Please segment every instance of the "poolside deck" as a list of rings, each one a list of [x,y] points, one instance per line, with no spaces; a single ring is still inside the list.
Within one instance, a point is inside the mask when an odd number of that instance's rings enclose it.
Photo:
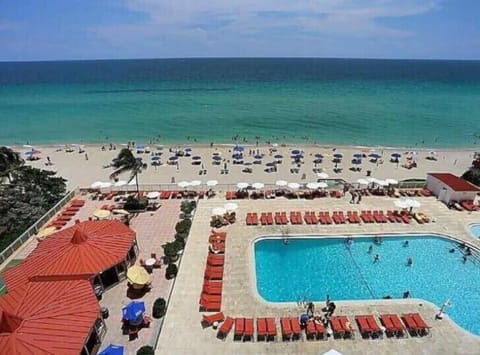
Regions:
[[[405,339],[388,339],[366,340],[357,335],[354,340],[329,339],[325,341],[308,341],[282,342],[280,336],[273,342],[234,342],[231,333],[224,342],[216,338],[216,332],[211,328],[202,329],[200,322],[203,313],[199,312],[198,303],[203,281],[203,275],[208,249],[208,237],[211,229],[209,225],[212,208],[222,206],[226,200],[219,198],[208,200],[201,200],[198,207],[163,326],[157,349],[159,353],[219,354],[224,353],[250,354],[277,353],[290,353],[319,354],[333,348],[345,354],[370,354],[374,352],[388,354],[477,354],[480,347],[480,337],[474,336],[458,327],[446,317],[441,322],[433,319],[439,308],[419,299],[354,302],[336,301],[337,306],[336,313],[349,316],[352,321],[354,315],[367,314],[419,312],[432,327],[431,336],[423,337],[409,337]],[[360,224],[330,225],[246,226],[245,221],[246,212],[287,211],[354,210],[373,209],[392,210],[394,199],[386,197],[365,197],[360,205],[349,205],[349,197],[339,199],[291,200],[280,198],[273,200],[238,200],[237,223],[222,229],[228,233],[226,245],[222,311],[229,316],[255,317],[276,316],[278,331],[280,335],[279,318],[283,316],[296,316],[304,310],[296,304],[281,306],[265,303],[256,294],[253,283],[251,243],[258,235],[279,234],[286,231],[290,234],[315,234],[319,235],[373,233],[402,233],[417,232],[450,234],[480,247],[480,241],[470,235],[468,224],[478,221],[478,214],[471,214],[449,210],[433,198],[416,198],[422,203],[421,210],[436,222],[421,225],[414,221],[409,224]]]

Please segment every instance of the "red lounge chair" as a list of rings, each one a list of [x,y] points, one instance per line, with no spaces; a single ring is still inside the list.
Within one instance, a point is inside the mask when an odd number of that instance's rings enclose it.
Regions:
[[[257,213],[253,213],[251,214],[252,218],[252,225],[258,225],[258,217]]]
[[[284,341],[288,341],[291,340],[293,332],[292,331],[290,322],[290,318],[281,318],[280,321],[282,333],[282,338]]]
[[[200,311],[204,311],[219,312],[221,308],[221,301],[207,302],[209,301],[201,301],[200,306]]]
[[[366,316],[355,316],[355,319],[359,327],[360,332],[363,337],[365,338],[369,338],[372,334],[372,329],[371,329]]]
[[[203,294],[216,295],[221,295],[222,293],[222,285],[220,282],[218,286],[203,286],[202,291]]]
[[[317,336],[316,334],[317,339],[323,339],[327,338],[325,336],[326,331],[325,327],[322,322],[318,321],[314,321],[317,334]]]
[[[219,329],[217,333],[217,337],[223,340],[225,339],[228,334],[231,330],[234,323],[234,319],[228,316],[222,325]]]
[[[340,325],[341,330],[342,329],[344,338],[348,337],[353,338],[354,334],[353,332],[354,330],[351,324],[351,323],[346,316],[339,316],[335,317],[332,317],[332,323],[334,318],[336,318],[336,319]]]
[[[380,318],[380,320],[382,324],[385,328],[385,333],[388,335],[386,336],[391,336],[396,335],[397,331],[397,329],[395,325],[393,323],[389,315],[381,315]]]
[[[343,211],[339,211],[338,214],[339,217],[342,224],[345,224],[346,223],[346,219]]]
[[[288,219],[286,213],[287,212],[281,212],[282,225],[283,224],[285,225],[288,224]]]
[[[223,312],[219,312],[217,313],[216,313],[208,315],[203,315],[202,320],[202,324],[205,328],[206,327],[213,325],[214,322],[223,322],[225,318]]]
[[[367,318],[366,319],[370,329],[371,329],[371,334],[372,338],[381,337],[383,332],[382,331],[373,315],[369,315],[365,317]]]
[[[389,314],[390,319],[397,330],[397,336],[401,336],[405,335],[405,327],[402,323],[399,316],[395,314],[391,314],[390,316]]]
[[[330,321],[331,327],[333,332],[333,336],[336,337],[342,337],[342,339],[345,335],[345,332],[338,318],[339,317],[332,317]]]
[[[318,218],[317,220],[316,214],[313,210],[312,212],[311,210],[310,215],[311,224],[317,224],[318,222]]]
[[[253,340],[254,329],[253,318],[246,318],[245,321],[244,337],[243,339],[244,341],[249,340]]]
[[[411,315],[413,319],[416,324],[418,330],[420,334],[420,335],[424,335],[428,334],[430,327],[431,326],[428,326],[419,313],[413,313]]]
[[[224,264],[224,254],[210,254],[207,258],[207,264],[213,266],[223,266]]]
[[[267,224],[269,225],[273,225],[274,222],[272,213],[270,212],[268,212],[266,216],[267,218]]]
[[[403,321],[407,329],[411,335],[417,335],[419,334],[419,330],[416,323],[411,315],[412,314],[404,314],[402,318],[403,318]]]
[[[297,317],[291,317],[290,320],[291,327],[293,334],[293,338],[296,339],[300,339],[301,337],[301,329],[299,321]]]
[[[244,335],[245,321],[245,319],[243,318],[236,318],[235,321],[234,340],[242,340]]]
[[[275,318],[266,318],[267,328],[268,337],[269,339],[274,340],[277,334],[277,331],[275,322]]]
[[[305,223],[308,224],[312,224],[311,221],[310,216],[310,212],[305,212],[304,217]]]
[[[262,212],[261,214],[260,221],[261,225],[267,225],[268,222],[267,221],[266,213]]]
[[[266,318],[257,318],[257,339],[258,341],[267,339],[268,334],[267,327]]]
[[[246,216],[246,220],[245,218],[246,224],[246,225],[250,225],[252,224],[251,221],[251,213],[247,213]]]
[[[347,218],[348,222],[354,224],[352,223],[356,223],[355,217],[353,215],[352,211],[347,211]]]
[[[62,214],[62,216],[69,216],[71,217],[76,215],[77,211],[73,211],[65,210]]]
[[[317,333],[315,325],[315,323],[313,320],[309,320],[307,323],[306,330],[305,328],[306,334],[307,341],[308,340],[313,340],[317,338]]]
[[[332,218],[330,216],[329,212],[327,211],[328,212],[324,212],[324,213],[326,224],[332,224]]]
[[[215,271],[208,269],[206,269],[204,275],[206,279],[217,280],[222,280],[223,278],[223,270],[221,271]]]
[[[275,224],[279,225],[283,224],[282,220],[281,215],[279,212],[275,212],[275,216],[274,221],[275,219]]]

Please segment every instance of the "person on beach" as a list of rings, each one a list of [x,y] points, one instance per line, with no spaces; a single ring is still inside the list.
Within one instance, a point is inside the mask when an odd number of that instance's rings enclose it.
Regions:
[[[359,191],[358,193],[357,197],[358,195],[357,204],[359,204],[360,203],[362,198],[362,195]]]
[[[85,160],[88,161],[89,159],[88,160],[88,155],[89,154],[85,153]]]

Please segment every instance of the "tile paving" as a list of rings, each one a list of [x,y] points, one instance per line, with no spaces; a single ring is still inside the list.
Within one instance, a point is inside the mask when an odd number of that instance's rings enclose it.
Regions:
[[[285,353],[320,354],[333,348],[345,354],[370,354],[374,352],[385,354],[479,354],[480,337],[474,336],[460,328],[446,317],[441,322],[433,319],[439,308],[421,299],[396,300],[337,301],[337,313],[348,315],[352,319],[355,314],[367,314],[419,312],[433,328],[430,336],[420,338],[364,340],[357,334],[356,340],[336,340],[284,342],[278,340],[268,343],[255,341],[246,343],[234,342],[231,333],[224,342],[216,338],[216,332],[211,328],[202,329],[200,322],[203,313],[199,312],[198,303],[203,281],[203,275],[208,249],[208,238],[211,228],[209,224],[212,208],[222,206],[226,201],[220,197],[208,200],[201,200],[197,209],[188,241],[160,336],[157,349],[159,354],[216,354],[227,353],[244,354]],[[410,224],[398,224],[322,225],[246,226],[245,217],[247,212],[284,211],[298,210],[302,211],[379,209],[386,210],[394,209],[393,199],[386,197],[365,197],[360,205],[350,205],[347,197],[339,199],[330,198],[311,200],[289,200],[282,198],[271,200],[238,200],[237,222],[223,229],[228,232],[226,250],[222,310],[226,315],[252,317],[275,316],[278,322],[280,316],[296,316],[304,310],[295,303],[279,304],[266,303],[257,296],[253,280],[252,241],[260,235],[281,235],[282,231],[291,234],[339,235],[365,233],[400,233],[423,232],[449,234],[480,247],[480,241],[469,234],[468,224],[479,221],[480,214],[451,211],[433,198],[416,198],[422,203],[421,210],[436,222],[422,225],[414,221]]]

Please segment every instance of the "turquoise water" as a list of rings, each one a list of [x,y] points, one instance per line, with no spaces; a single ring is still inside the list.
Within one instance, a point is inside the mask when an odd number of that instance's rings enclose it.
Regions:
[[[480,238],[480,224],[475,224],[470,226],[470,230],[473,236]]]
[[[394,298],[402,298],[405,291],[410,291],[411,297],[424,299],[441,307],[448,298],[452,305],[445,311],[455,322],[465,329],[480,336],[480,265],[470,260],[463,264],[461,251],[451,240],[428,235],[385,238],[381,246],[374,245],[372,254],[368,253],[369,246],[374,244],[372,238],[356,238],[349,250],[345,247],[343,238],[290,238],[288,245],[284,244],[282,239],[264,239],[255,244],[255,260],[257,287],[259,294],[266,300],[272,302],[296,302],[301,300],[324,301],[327,294],[334,300],[357,300],[380,299],[388,295]],[[378,253],[381,261],[374,263],[372,257]],[[413,265],[409,267],[405,264],[408,258],[413,258]],[[405,240],[410,241],[407,247],[402,246]],[[448,252],[455,247],[455,253]]]
[[[251,143],[258,141],[361,145],[437,147],[471,147],[480,142],[480,61],[413,61],[389,60],[321,59],[179,59],[172,60],[80,61],[66,62],[0,63],[0,144],[125,142],[132,139],[138,143],[163,142],[232,143],[235,137]]]

